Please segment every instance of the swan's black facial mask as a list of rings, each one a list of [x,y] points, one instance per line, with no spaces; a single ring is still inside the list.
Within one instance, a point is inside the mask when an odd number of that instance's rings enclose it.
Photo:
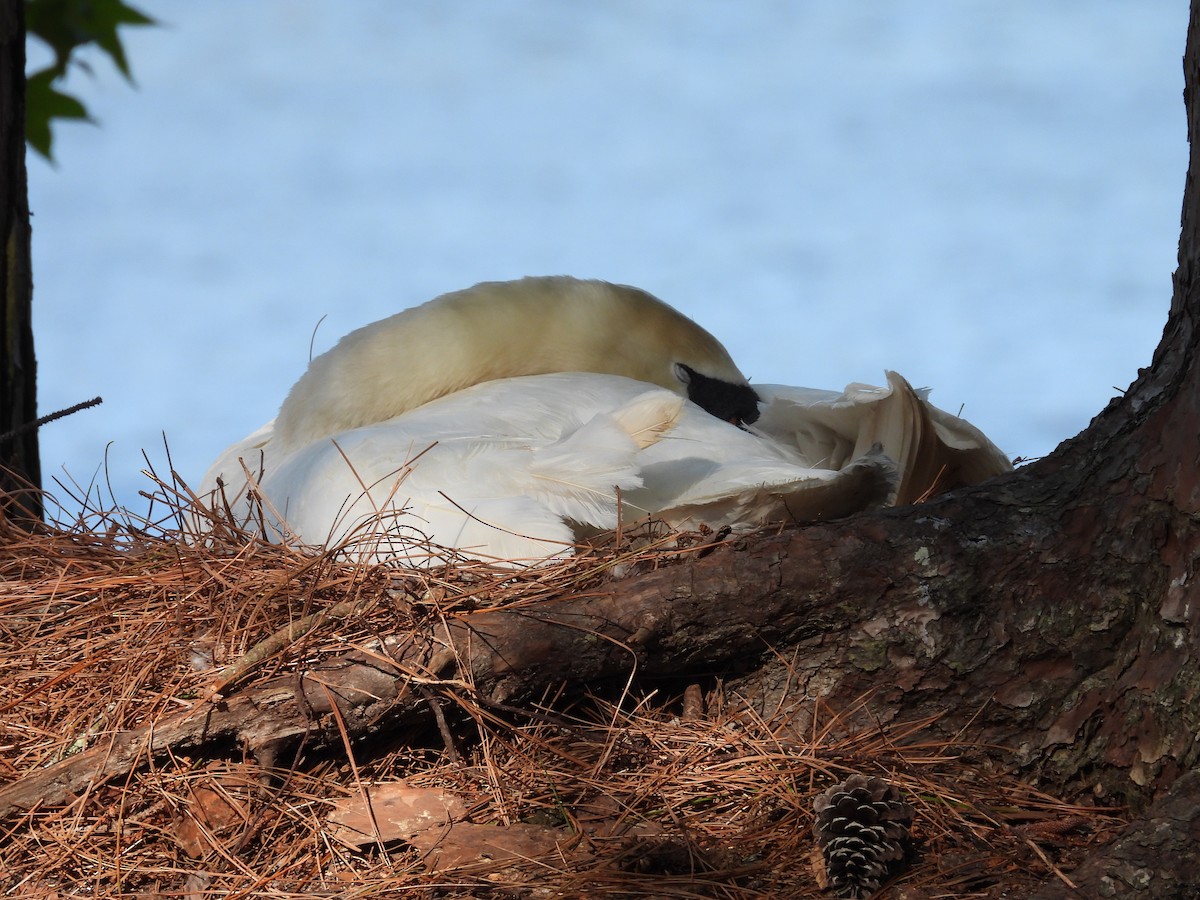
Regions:
[[[739,426],[752,423],[759,417],[759,395],[748,385],[731,383],[704,375],[681,363],[676,363],[676,374],[685,385],[688,398],[714,416]]]

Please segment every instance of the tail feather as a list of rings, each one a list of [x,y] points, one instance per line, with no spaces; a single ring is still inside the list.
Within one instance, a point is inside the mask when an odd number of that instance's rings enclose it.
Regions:
[[[784,387],[766,393],[775,393],[753,431],[796,447],[812,465],[840,470],[879,445],[886,456],[895,461],[900,480],[894,501],[897,505],[910,503],[959,485],[976,483],[1011,469],[1009,461],[981,431],[964,420],[940,410],[927,400],[927,390],[916,390],[897,373],[887,371],[887,387],[850,384],[842,394]]]

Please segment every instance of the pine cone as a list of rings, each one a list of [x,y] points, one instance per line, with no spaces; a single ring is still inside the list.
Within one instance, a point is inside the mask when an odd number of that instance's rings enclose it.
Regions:
[[[830,885],[840,898],[865,898],[877,891],[884,881],[904,866],[910,848],[909,830],[914,814],[913,806],[902,801],[899,789],[880,778],[854,775],[815,798],[814,805],[816,816],[814,831],[818,845],[822,850]]]

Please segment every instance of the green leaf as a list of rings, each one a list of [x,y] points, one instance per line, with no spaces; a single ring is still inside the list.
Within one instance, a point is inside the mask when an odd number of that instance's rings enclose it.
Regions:
[[[53,85],[58,76],[56,66],[51,66],[27,78],[26,85],[26,139],[30,146],[48,160],[53,162],[51,119],[69,119],[92,122],[85,105],[76,98],[57,90]]]
[[[89,5],[94,14],[92,22],[95,43],[110,56],[114,64],[129,82],[133,81],[124,49],[117,31],[118,25],[154,25],[154,21],[138,11],[125,5],[121,0],[93,0]]]
[[[26,31],[46,42],[54,52],[56,61],[54,68],[59,76],[65,75],[73,53],[79,47],[93,43],[110,57],[114,65],[129,82],[133,81],[118,29],[122,25],[144,26],[157,24],[154,20],[119,0],[26,0]]]

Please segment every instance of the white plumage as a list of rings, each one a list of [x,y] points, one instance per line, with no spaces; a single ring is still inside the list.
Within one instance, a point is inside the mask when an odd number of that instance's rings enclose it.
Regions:
[[[843,394],[782,386],[757,386],[761,417],[743,430],[682,397],[696,387],[679,378],[678,363],[742,397],[755,395],[716,339],[644,291],[555,277],[478,285],[355,332],[314,363],[289,394],[278,419],[226,450],[206,475],[199,494],[220,509],[227,501],[241,524],[263,521],[271,538],[340,547],[357,557],[432,565],[444,557],[428,544],[516,565],[569,554],[580,537],[649,515],[680,528],[726,525],[745,530],[773,522],[803,522],[840,515],[984,478],[1009,467],[1003,455],[972,425],[938,410],[891,372],[887,388],[853,385]],[[244,474],[248,468],[264,508],[260,517]]]

